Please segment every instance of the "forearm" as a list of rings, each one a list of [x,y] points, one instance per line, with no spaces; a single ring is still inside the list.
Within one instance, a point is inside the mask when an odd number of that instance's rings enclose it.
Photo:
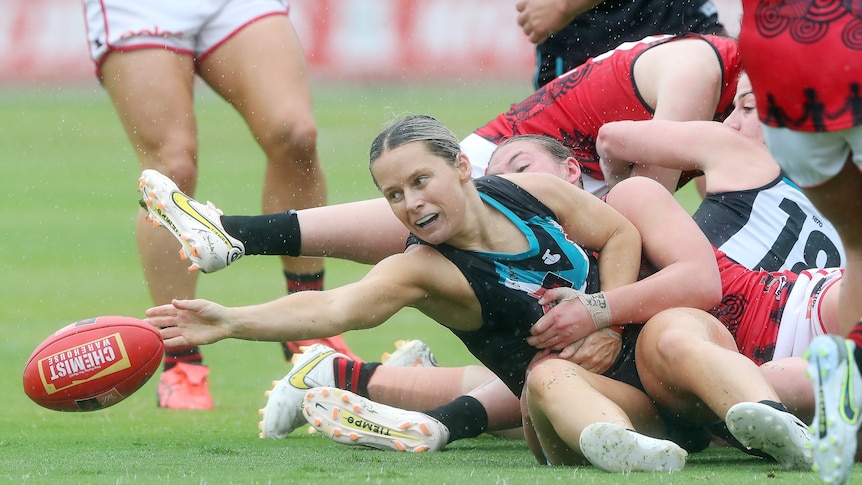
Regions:
[[[641,262],[641,243],[640,234],[632,228],[631,230],[621,230],[614,233],[607,241],[599,252],[598,261],[600,284],[600,289],[604,291],[630,284],[637,281]]]
[[[301,292],[258,305],[229,308],[225,319],[225,327],[229,338],[254,341],[272,341],[276,342],[314,339],[334,336],[354,328],[352,321],[344,316],[337,310],[338,306],[328,297],[327,292]]]
[[[605,293],[611,313],[613,324],[643,323],[660,311],[677,307],[689,307],[707,310],[718,304],[721,298],[721,287],[718,272],[694,263],[682,262],[668,266],[659,272],[633,284],[606,291]]]

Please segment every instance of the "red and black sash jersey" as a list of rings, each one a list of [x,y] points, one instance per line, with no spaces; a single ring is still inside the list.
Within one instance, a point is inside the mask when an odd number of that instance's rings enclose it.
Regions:
[[[610,50],[624,42],[635,41],[654,34],[681,34],[689,32],[704,34],[725,34],[724,26],[719,22],[717,8],[708,0],[604,0],[588,11],[582,14],[536,47],[537,69],[534,81],[534,88],[540,87],[566,72],[584,63],[590,58]]]
[[[473,180],[482,199],[512,221],[529,241],[529,250],[516,254],[461,250],[445,244],[434,245],[423,241],[411,234],[407,244],[423,244],[434,248],[457,266],[469,283],[481,305],[483,326],[475,331],[452,330],[465,344],[472,354],[504,381],[515,394],[519,396],[524,383],[527,366],[538,350],[526,343],[531,327],[544,313],[535,294],[538,289],[567,286],[589,294],[598,291],[598,272],[595,258],[569,240],[552,211],[521,187],[501,177],[488,176]]]
[[[635,86],[632,71],[637,58],[649,48],[681,38],[703,38],[712,46],[723,70],[721,93],[715,114],[716,119],[721,120],[731,109],[737,81],[742,69],[735,39],[721,36],[688,34],[681,36],[661,36],[649,37],[637,42],[628,42],[610,51],[591,59],[584,64],[564,74],[538,90],[524,101],[512,105],[510,109],[473,133],[496,144],[514,136],[524,134],[541,134],[555,138],[571,149],[586,175],[604,181],[595,144],[599,129],[603,124],[615,121],[652,119],[653,112]]]

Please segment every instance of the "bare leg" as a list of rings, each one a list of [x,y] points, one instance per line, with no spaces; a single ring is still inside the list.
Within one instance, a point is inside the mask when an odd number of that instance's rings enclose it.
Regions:
[[[518,399],[493,372],[482,366],[471,366],[456,368],[435,367],[421,368],[411,368],[380,366],[375,371],[368,383],[369,398],[374,401],[409,410],[422,411],[441,406],[462,395],[469,395],[481,402],[488,415],[488,432],[495,432],[521,427],[521,414]]]
[[[644,386],[657,403],[675,415],[692,424],[708,424],[724,417],[732,406],[741,402],[757,402],[763,400],[780,402],[779,396],[772,388],[753,362],[738,352],[732,336],[720,322],[704,311],[685,308],[677,308],[660,312],[646,324],[639,338],[637,348],[637,360],[639,373]]]
[[[282,212],[286,210],[320,206],[326,204],[326,183],[317,152],[317,129],[312,106],[312,96],[304,54],[289,19],[283,16],[271,16],[260,20],[245,28],[204,59],[198,73],[217,92],[235,107],[245,120],[267,158],[263,192],[263,208],[265,213]],[[295,273],[313,273],[323,270],[323,261],[318,259],[283,257],[285,269]]]
[[[111,99],[143,169],[155,169],[172,178],[182,191],[190,195],[194,193],[197,177],[197,132],[193,103],[194,67],[190,56],[159,49],[141,49],[131,51],[110,53],[101,68],[103,84]],[[153,301],[157,305],[169,303],[173,298],[189,299],[195,296],[197,275],[185,269],[188,265],[179,258],[173,236],[167,231],[154,229],[145,219],[146,213],[139,210],[136,225],[138,246],[145,279]],[[202,362],[202,357],[197,346],[167,349],[164,362],[165,372],[160,379],[158,394],[160,407],[205,409],[213,407],[205,378],[208,369],[200,367],[183,369],[183,365]]]
[[[579,442],[581,431],[590,424],[598,422],[614,423],[629,429],[635,429],[644,434],[658,436],[664,432],[664,426],[649,398],[639,390],[617,381],[585,371],[575,364],[559,359],[548,359],[535,367],[528,375],[526,398],[531,424],[535,431],[535,440],[527,439],[531,446],[538,444],[541,450],[532,449],[534,454],[542,463],[542,449],[552,464],[578,465],[586,463],[579,450]]]
[[[327,192],[324,173],[318,158],[317,145],[317,127],[313,112],[311,87],[308,78],[308,68],[301,45],[290,21],[286,16],[274,15],[259,20],[241,30],[204,59],[199,68],[198,74],[240,113],[266,156],[266,164],[262,195],[263,213],[274,213],[325,205]],[[282,264],[289,292],[323,289],[323,259],[282,256]],[[359,359],[346,345],[341,336],[321,340],[327,345],[353,358]],[[317,340],[286,343],[286,355],[301,351],[301,346],[314,344]]]
[[[815,401],[811,381],[806,375],[807,361],[799,357],[790,357],[766,363],[760,366],[760,372],[777,393],[782,403],[786,405],[791,412],[807,423],[813,421]]]
[[[197,135],[193,105],[194,70],[191,57],[157,49],[145,49],[126,52],[112,52],[103,64],[101,72],[104,84],[140,162],[141,168],[155,169],[171,177],[186,194],[193,195],[197,177]],[[154,229],[145,219],[145,211],[140,211],[137,223],[138,244],[145,277],[154,305],[169,303],[172,298],[194,298],[197,275],[186,270],[188,264],[180,261],[173,236],[168,231]]]
[[[297,213],[301,230],[301,247],[303,255],[336,257],[367,264],[374,264],[393,254],[403,252],[408,232],[404,226],[394,215],[385,199],[378,198],[355,202],[302,210]]]

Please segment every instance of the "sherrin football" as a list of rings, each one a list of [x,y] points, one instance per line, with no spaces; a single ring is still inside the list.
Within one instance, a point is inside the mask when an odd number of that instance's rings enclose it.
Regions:
[[[23,383],[25,393],[36,403],[46,408],[59,411],[92,411],[107,408],[125,399],[145,384],[157,370],[164,354],[164,345],[157,328],[139,319],[123,316],[100,316],[71,324],[59,330],[42,342],[31,355],[24,370]]]

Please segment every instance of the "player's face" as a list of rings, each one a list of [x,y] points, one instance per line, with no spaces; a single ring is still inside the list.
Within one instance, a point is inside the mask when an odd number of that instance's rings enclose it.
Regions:
[[[454,166],[448,161],[429,152],[422,142],[412,142],[386,152],[372,164],[372,173],[384,197],[389,203],[396,217],[415,235],[425,241],[435,244],[446,242],[458,231],[462,224],[465,206],[462,185],[471,181],[469,161],[463,155],[459,157],[459,167]]]
[[[728,126],[736,130],[741,134],[749,138],[765,143],[761,124],[758,117],[757,109],[755,99],[750,81],[746,74],[742,74],[738,82],[736,94],[734,101],[734,109],[724,122]]]
[[[580,174],[579,168],[574,160],[560,161],[536,144],[528,140],[511,142],[497,149],[489,162],[487,173],[495,175],[510,173],[523,173],[530,172],[551,174],[575,184],[579,180]]]

